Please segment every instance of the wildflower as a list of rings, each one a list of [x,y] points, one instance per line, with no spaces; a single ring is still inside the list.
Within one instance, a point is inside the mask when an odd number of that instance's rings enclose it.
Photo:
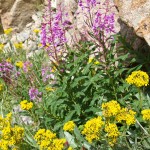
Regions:
[[[11,113],[7,114],[7,115],[4,119],[1,115],[0,118],[0,130],[1,128],[0,137],[1,137],[0,142],[0,149],[5,150],[11,149],[16,146],[19,145],[23,138],[24,134],[24,128],[20,127],[16,125],[13,127],[11,123],[12,119],[12,113]]]
[[[11,83],[12,77],[11,79],[11,75],[15,72],[13,68],[14,68],[11,63],[4,61],[0,63],[0,75],[2,79],[3,79],[5,83]]]
[[[18,61],[17,63],[16,61],[16,66],[20,68],[24,67],[23,66],[23,62],[22,61]]]
[[[0,84],[0,91],[4,90],[3,89],[3,84]]]
[[[37,34],[41,31],[39,29],[35,29],[32,31],[36,34]]]
[[[4,44],[0,44],[0,51],[2,51],[4,47]]]
[[[64,124],[63,130],[66,131],[70,131],[70,132],[74,130],[75,126],[75,123],[72,121],[68,121],[68,122]]]
[[[45,82],[49,79],[54,79],[54,73],[53,75],[54,69],[53,68],[45,67],[44,69],[43,67],[41,71],[43,80]]]
[[[93,140],[98,140],[100,137],[100,132],[102,127],[104,123],[102,120],[102,119],[99,115],[99,117],[91,119],[89,121],[88,120],[84,126],[84,128],[82,132],[82,134],[86,136],[86,140],[90,143],[92,143]]]
[[[50,130],[40,129],[36,132],[36,133],[34,137],[34,138],[37,142],[40,147],[41,150],[47,149],[50,150],[48,149],[58,150],[62,150],[64,147],[64,145],[66,141],[65,139],[59,139],[57,138],[55,133],[51,132]]]
[[[101,5],[98,1],[94,0],[87,0],[84,4],[84,6],[82,0],[79,0],[78,3],[78,5],[83,9],[81,10],[86,9],[86,12],[84,11],[83,13],[85,14],[86,13],[86,16],[90,18],[89,14],[93,14],[93,16],[91,20],[92,24],[91,29],[92,27],[93,34],[94,32],[95,37],[98,37],[102,31],[105,35],[105,36],[109,34],[106,33],[114,33],[114,24],[115,20],[114,17],[114,13],[112,13],[108,12],[108,8],[111,9],[111,6],[109,6],[109,2],[105,3],[104,3]],[[103,9],[105,12],[106,13],[99,11]],[[97,11],[93,11],[91,10],[95,10],[95,7]],[[88,23],[86,24],[89,26],[91,26]]]
[[[118,114],[116,116],[116,121],[120,122],[125,121],[128,126],[132,125],[130,124],[135,124],[135,114],[137,113],[131,110],[126,109],[128,108],[122,108]]]
[[[6,61],[6,62],[11,63],[11,58],[7,58]]]
[[[117,101],[113,100],[112,101],[105,103],[102,104],[103,115],[106,117],[109,117],[117,115],[121,108],[119,103]]]
[[[50,87],[47,87],[45,88],[47,92],[51,92],[54,91],[54,88]]]
[[[51,6],[51,1],[49,1],[48,10],[44,15],[44,23],[42,23],[41,38],[41,42],[42,40],[43,47],[47,47],[46,49],[49,53],[49,56],[54,56],[52,57],[57,58],[57,54],[64,49],[60,49],[60,46],[65,46],[63,45],[67,42],[65,34],[65,30],[64,29],[69,27],[69,26],[66,22],[68,21],[64,19],[63,20],[63,12],[60,7],[60,10],[57,9],[57,10],[55,14],[53,14]],[[48,47],[46,45],[47,43],[51,43],[51,46]],[[55,46],[55,51],[57,51],[57,53],[54,52],[54,48]],[[49,15],[50,17],[48,18],[45,16]]]
[[[126,81],[128,84],[132,84],[138,87],[147,86],[149,83],[149,77],[147,73],[140,70],[138,71],[131,72],[133,73],[127,77],[126,80]]]
[[[35,100],[38,96],[39,95],[43,94],[37,90],[39,89],[34,88],[30,88],[29,91],[29,95],[31,100]]]
[[[40,43],[39,42],[38,47],[42,47],[42,43]]]
[[[69,150],[73,150],[73,149],[70,145],[68,149]]]
[[[144,109],[146,110],[142,110],[141,114],[143,115],[143,120],[148,121],[150,121],[150,109]]]
[[[54,139],[53,142],[52,146],[53,144],[53,150],[63,150],[65,142],[66,142],[66,139]]]
[[[23,43],[21,42],[17,43],[14,43],[15,48],[18,49],[22,49],[23,47]]]
[[[29,61],[27,61],[23,63],[23,71],[26,73],[31,70],[32,65],[33,66],[31,62]]]
[[[26,101],[28,100],[24,100],[20,102],[21,108],[21,109],[25,110],[29,110],[32,109],[33,105],[33,103],[31,102]]]
[[[13,29],[11,28],[7,28],[9,29],[5,29],[4,32],[7,36],[8,35],[12,33]]]
[[[100,62],[96,60],[95,62],[95,59],[92,57],[90,57],[88,61],[88,63],[92,63],[92,61],[95,65],[99,65],[100,63]]]
[[[112,123],[109,123],[105,125],[105,132],[107,132],[107,136],[109,141],[109,144],[112,146],[114,146],[115,142],[116,144],[117,139],[120,134],[118,130],[118,128],[116,124]]]

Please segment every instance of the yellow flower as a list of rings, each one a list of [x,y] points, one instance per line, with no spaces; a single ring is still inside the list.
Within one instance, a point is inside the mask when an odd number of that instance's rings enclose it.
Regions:
[[[84,126],[84,130],[83,128],[82,134],[86,136],[86,140],[90,143],[92,143],[93,140],[98,140],[100,137],[100,133],[101,129],[104,124],[104,122],[103,122],[101,117],[99,116],[96,118],[90,119],[89,122],[88,120]]]
[[[95,65],[99,65],[100,63],[100,62],[96,60],[92,57],[89,57],[88,63],[92,63],[92,61]]]
[[[0,51],[2,51],[4,47],[4,44],[0,44]]]
[[[15,48],[18,49],[22,49],[23,47],[23,43],[21,42],[17,43],[14,43]]]
[[[103,114],[105,117],[109,117],[117,115],[118,113],[121,109],[120,105],[117,101],[113,100],[110,101],[106,103],[103,103],[102,106]]]
[[[41,31],[38,29],[34,29],[33,32],[37,34]]]
[[[116,116],[116,121],[120,122],[125,121],[128,126],[132,125],[130,124],[135,124],[135,114],[137,113],[131,110],[126,109],[128,108],[122,108],[118,114]]]
[[[0,128],[1,132],[0,136],[1,134],[0,143],[0,149],[4,150],[8,150],[13,147],[15,147],[20,144],[23,138],[24,134],[24,128],[20,127],[16,125],[13,128],[12,125],[12,113],[9,113],[9,115],[8,113],[4,119],[1,115],[0,118]]]
[[[54,88],[50,87],[47,87],[45,88],[47,92],[52,91],[50,92],[54,91]]]
[[[66,131],[70,131],[70,132],[74,130],[75,126],[75,123],[72,121],[68,121],[68,122],[64,124],[63,130]]]
[[[39,42],[38,47],[42,47],[42,44],[40,43]]]
[[[24,135],[24,128],[20,127],[16,125],[12,128],[12,130],[14,135],[15,141],[19,143],[22,139]]]
[[[107,135],[109,143],[111,146],[114,146],[115,142],[116,144],[117,139],[120,134],[118,130],[118,128],[116,124],[112,123],[109,123],[105,125],[105,132],[107,132]]]
[[[63,150],[65,142],[66,142],[66,139],[54,139],[53,142],[53,150]]]
[[[6,62],[11,63],[11,58],[7,58],[6,61]]]
[[[22,68],[23,66],[23,62],[22,61],[18,61],[16,64],[17,67]]]
[[[143,115],[143,120],[148,121],[150,121],[150,109],[144,109],[146,110],[142,110],[141,114]]]
[[[24,100],[20,102],[21,108],[21,109],[25,110],[29,110],[32,109],[33,105],[33,103],[31,102],[26,101],[28,100]]]
[[[0,91],[4,90],[3,89],[3,84],[0,84]]]
[[[40,129],[36,132],[36,133],[34,137],[34,138],[37,142],[40,148],[40,150],[46,150],[44,149],[49,150],[62,150],[64,147],[64,143],[67,141],[64,139],[59,139],[57,138],[55,133],[51,132],[50,130]]]
[[[69,146],[68,150],[73,150],[73,148]]]
[[[127,77],[126,80],[126,81],[128,84],[132,84],[138,87],[147,86],[149,83],[149,77],[147,73],[140,70],[138,71],[131,72],[133,73]]]
[[[49,48],[50,46],[49,42],[48,44],[47,42],[45,48]]]
[[[7,36],[8,35],[12,33],[13,29],[11,28],[7,28],[9,29],[5,29],[4,32]]]

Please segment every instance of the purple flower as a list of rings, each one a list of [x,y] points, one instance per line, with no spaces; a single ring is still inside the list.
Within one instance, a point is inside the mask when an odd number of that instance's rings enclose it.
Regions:
[[[66,17],[66,13],[63,13],[62,9],[61,11],[61,8],[55,12],[52,11],[51,6],[51,1],[49,0],[49,5],[47,6],[47,10],[44,15],[43,18],[44,20],[42,26],[41,38],[41,42],[44,47],[46,46],[46,43],[50,43],[50,47],[49,45],[46,50],[48,51],[49,55],[55,59],[57,59],[58,56],[57,55],[60,48],[60,47],[63,47],[67,40],[65,36],[65,28],[69,26],[69,20],[65,20],[64,17],[65,15]],[[64,48],[61,48],[62,49]]]
[[[30,88],[29,91],[29,95],[31,100],[35,100],[38,96],[42,94],[42,93],[37,90],[39,89],[34,88]]]
[[[41,38],[41,42],[44,47],[46,46],[46,37],[47,39],[46,34],[46,24],[43,23],[42,26]]]
[[[33,65],[32,64],[30,61],[26,61],[25,63],[24,61],[23,67],[23,71],[26,73],[30,70]]]
[[[44,82],[45,82],[49,79],[53,79],[52,80],[54,79],[53,69],[49,68],[50,67],[48,67],[42,68],[42,72],[41,70],[42,74],[42,77]]]
[[[78,3],[78,4],[83,10],[83,6],[84,7],[84,11],[82,12],[87,18],[87,20],[90,19],[91,24],[87,24],[89,28],[91,28],[95,36],[95,38],[100,36],[97,36],[102,33],[103,33],[105,38],[106,37],[108,36],[108,33],[114,33],[114,14],[109,12],[109,8],[110,10],[111,8],[109,4],[109,1],[107,1],[102,4],[96,0],[86,0],[84,4],[84,6],[83,5],[82,0],[79,0]],[[102,12],[100,11],[103,10]]]

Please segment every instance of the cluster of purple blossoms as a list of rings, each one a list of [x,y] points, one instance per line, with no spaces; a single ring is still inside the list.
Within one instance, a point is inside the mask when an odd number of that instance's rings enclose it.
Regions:
[[[106,33],[114,33],[114,16],[113,12],[112,14],[107,14],[109,15],[105,14],[105,15],[100,13],[100,11],[97,11],[96,14],[93,24],[92,30],[93,29],[95,35],[97,35],[102,31],[106,31]]]
[[[12,72],[13,68],[12,64],[8,62],[4,62],[6,61],[0,63],[0,73],[4,73],[9,72],[9,73]]]
[[[30,70],[32,67],[33,66],[31,62],[30,61],[25,61],[27,62],[24,62],[23,66],[23,70],[26,74],[29,70],[30,72]]]
[[[38,96],[41,96],[43,94],[37,90],[39,89],[37,89],[32,87],[32,88],[29,89],[29,92],[30,100],[34,100],[38,98]]]
[[[11,83],[11,76],[13,72],[14,67],[13,66],[11,63],[3,61],[3,62],[0,63],[0,75],[2,79],[3,77],[3,80],[7,83]]]
[[[104,3],[100,3],[99,0],[86,0],[85,4],[84,2],[83,4],[82,0],[79,0],[78,4],[82,9],[85,12],[80,12],[82,13],[87,17],[90,19],[90,24],[87,25],[92,29],[93,33],[96,37],[102,33],[103,33],[106,38],[108,33],[113,33],[115,32],[114,28],[114,24],[115,20],[114,17],[114,13],[109,13],[112,6],[111,7],[108,0]]]
[[[88,10],[90,6],[91,7],[92,5],[92,7],[97,5],[97,0],[86,0],[86,5],[84,5],[82,0],[79,0],[78,3],[78,5],[84,9],[84,8],[88,8]]]
[[[41,38],[41,42],[44,47],[47,47],[47,50],[50,56],[51,56],[55,59],[57,58],[57,54],[62,50],[61,48],[67,41],[65,35],[65,28],[68,27],[68,20],[64,20],[63,16],[67,15],[65,13],[64,15],[61,9],[61,8],[56,10],[55,14],[52,10],[51,5],[51,1],[49,0],[49,4],[47,10],[44,15],[44,20],[42,24]],[[48,45],[50,46],[47,46]]]

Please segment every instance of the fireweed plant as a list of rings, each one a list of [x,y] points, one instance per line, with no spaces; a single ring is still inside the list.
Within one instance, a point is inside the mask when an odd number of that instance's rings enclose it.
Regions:
[[[41,33],[41,40],[38,44],[40,45],[37,53],[33,53],[33,57],[27,57],[27,53],[23,43],[17,42],[12,44],[11,39],[13,29],[6,29],[5,34],[11,47],[10,50],[5,51],[5,44],[0,43],[0,137],[0,150],[7,150],[14,149],[23,150],[39,150],[87,150],[95,149],[110,150],[122,149],[137,150],[143,150],[150,149],[150,100],[148,92],[149,86],[149,70],[146,70],[145,63],[138,64],[136,56],[129,53],[132,48],[132,46],[126,42],[124,38],[115,33],[114,24],[114,14],[110,13],[110,9],[114,6],[110,6],[109,1],[102,3],[97,0],[88,0],[84,1],[80,0],[78,2],[79,11],[74,16],[83,15],[83,20],[86,26],[84,33],[88,38],[75,43],[73,47],[69,46],[66,36],[66,32],[74,27],[70,20],[66,19],[68,14],[64,10],[65,8],[60,4],[56,10],[51,7],[51,0],[48,4],[43,16],[43,22],[41,26],[41,32],[38,28],[33,31],[38,37]],[[120,46],[115,46],[119,43]]]

